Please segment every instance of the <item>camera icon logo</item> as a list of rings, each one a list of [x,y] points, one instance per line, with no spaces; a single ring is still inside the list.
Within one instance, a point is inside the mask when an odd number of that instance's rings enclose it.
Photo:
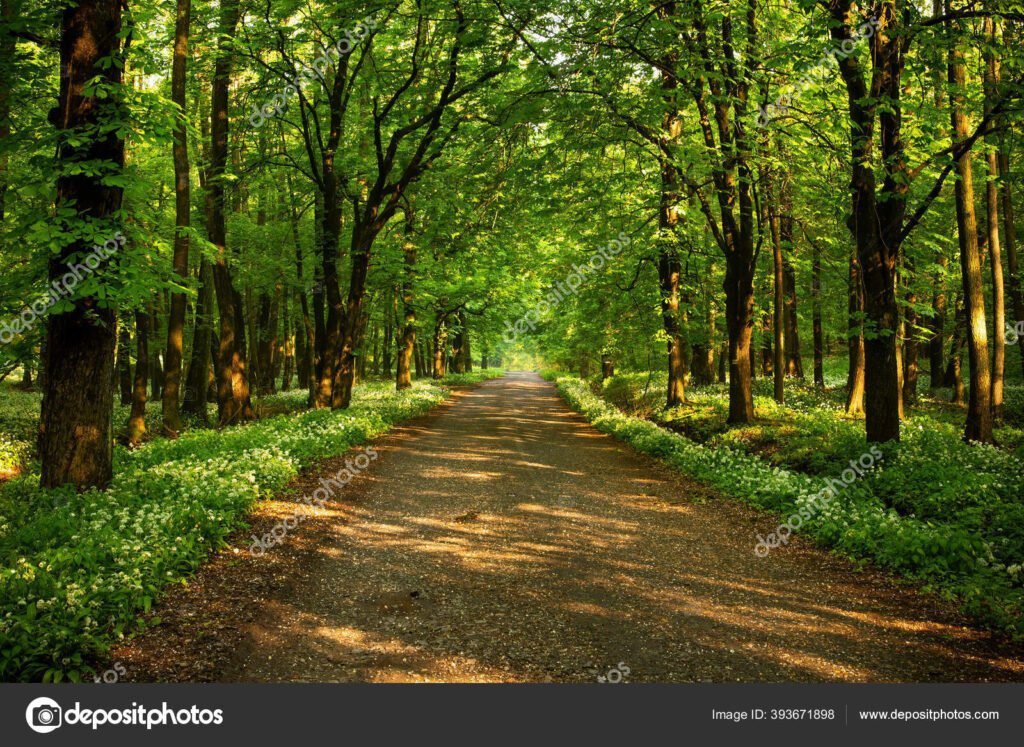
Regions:
[[[37,733],[48,733],[54,731],[62,725],[62,707],[49,697],[41,697],[33,700],[26,709],[26,720],[30,728]]]

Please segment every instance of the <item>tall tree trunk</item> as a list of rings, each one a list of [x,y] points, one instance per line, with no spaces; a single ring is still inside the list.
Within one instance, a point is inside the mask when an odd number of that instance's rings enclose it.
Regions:
[[[680,300],[681,263],[678,253],[677,225],[679,220],[678,205],[680,198],[680,176],[677,167],[670,158],[662,156],[660,160],[661,191],[659,205],[659,248],[658,271],[662,320],[667,339],[667,354],[668,376],[666,399],[666,408],[677,407],[686,401],[685,387],[690,365],[690,350],[681,329],[683,321]],[[677,101],[678,78],[675,72],[679,54],[678,50],[672,50],[662,61],[661,88],[665,109],[662,119],[660,137],[663,149],[668,151],[678,143],[682,130],[682,124]],[[677,10],[674,2],[662,6],[662,17],[673,16]]]
[[[865,427],[868,442],[882,442],[900,439],[901,373],[898,366],[897,343],[899,317],[896,293],[896,265],[899,254],[906,208],[906,190],[909,179],[901,134],[902,118],[900,101],[905,39],[888,28],[872,36],[871,83],[867,82],[859,55],[836,58],[847,93],[852,172],[850,184],[851,212],[848,224],[856,242],[860,273],[863,282],[864,318],[868,329],[863,342]],[[834,22],[830,27],[831,38],[838,43],[848,42],[861,21],[859,14],[849,3],[834,3],[830,7]],[[885,0],[877,9],[882,22],[888,25],[895,12],[892,0]],[[880,192],[876,192],[875,161],[882,161],[884,176]],[[874,153],[876,126],[881,147],[879,155]],[[856,408],[856,386],[851,386],[851,405]],[[876,103],[878,97],[886,97],[886,106],[880,108]]]
[[[149,328],[151,323],[148,313],[139,309],[135,314],[136,340],[137,347],[136,364],[132,395],[131,410],[127,426],[127,440],[132,447],[140,444],[146,432],[145,417],[145,412],[147,401],[147,385],[150,365],[149,346]]]
[[[112,218],[121,211],[122,189],[109,183],[108,178],[119,175],[124,167],[124,146],[119,127],[97,134],[100,123],[125,117],[121,96],[90,96],[91,81],[98,77],[108,86],[119,87],[122,79],[121,48],[121,3],[117,0],[82,0],[64,7],[61,18],[59,103],[51,115],[53,124],[64,137],[83,130],[90,133],[83,145],[73,144],[74,138],[61,137],[58,152],[57,206],[74,210],[76,221],[87,221],[91,230],[109,236],[115,233]],[[48,316],[43,361],[43,393],[40,428],[41,486],[54,487],[70,483],[81,489],[108,484],[112,476],[112,380],[117,314],[93,295],[76,299],[72,310]],[[48,280],[56,281],[70,271],[70,257],[89,252],[92,242],[79,237],[61,248],[60,254],[49,261]],[[62,167],[73,161],[113,165],[110,169],[74,171]],[[77,227],[73,235],[89,234]],[[114,58],[119,64],[101,64]]]
[[[812,330],[814,355],[813,368],[814,385],[819,388],[824,388],[825,384],[823,371],[824,349],[824,342],[821,301],[821,255],[820,248],[816,242],[812,246],[813,255],[812,260],[812,283],[811,288],[812,310]]]
[[[1006,322],[1004,282],[999,227],[999,187],[998,140],[994,132],[994,125],[990,122],[986,131],[988,177],[986,187],[986,229],[991,267],[993,322],[993,347],[991,381],[991,405],[994,418],[998,419],[1002,413],[1004,395]],[[984,78],[985,100],[985,115],[989,116],[996,105],[1000,75],[999,63],[992,49],[997,42],[993,17],[985,17],[984,30],[987,45],[984,52],[985,68]]]
[[[190,173],[186,121],[186,72],[191,12],[191,0],[177,0],[174,49],[172,63],[171,100],[178,107],[176,124],[173,135],[173,161],[175,177],[175,199],[176,205],[175,234],[172,267],[182,286],[187,282],[189,261],[190,197]],[[182,292],[172,292],[168,318],[162,410],[164,429],[169,435],[176,435],[180,430],[179,401],[186,308],[186,295]]]
[[[798,317],[798,299],[794,266],[783,254],[783,275],[785,342],[786,375],[792,378],[803,379],[804,374],[800,349]],[[786,239],[786,232],[782,231],[783,246],[792,246],[792,241]],[[782,225],[787,221],[783,220]]]
[[[779,403],[784,403],[784,385],[786,373],[786,343],[785,336],[786,330],[783,255],[778,206],[775,200],[774,186],[768,181],[768,207],[770,228],[773,251],[773,343],[774,349],[773,372],[773,380],[774,400]]]
[[[864,415],[865,401],[865,355],[863,326],[864,292],[859,260],[855,250],[849,266],[848,291],[849,296],[848,305],[848,366],[846,414],[850,416]]]
[[[0,78],[0,144],[5,144],[6,139],[10,137],[11,131],[10,104],[10,94],[14,77],[6,72]],[[5,199],[9,184],[9,158],[7,149],[0,146],[0,225],[4,222],[6,214],[5,209]],[[16,47],[14,34],[2,34],[0,38],[0,60],[13,61]],[[12,0],[0,0],[0,18],[3,22],[8,24],[12,22],[13,18]]]
[[[968,441],[992,442],[991,373],[988,346],[983,285],[974,201],[972,166],[969,152],[965,152],[956,159],[957,181],[955,187],[957,221],[961,260],[961,270],[965,305],[968,352],[970,367],[969,398],[964,437]],[[955,45],[949,52],[949,67],[950,101],[953,145],[957,145],[969,137],[969,127],[964,109],[965,70],[962,52]]]
[[[215,246],[216,258],[213,270],[219,316],[220,332],[217,356],[219,360],[217,396],[219,425],[223,426],[252,417],[246,355],[243,345],[244,325],[237,324],[241,313],[238,294],[232,281],[226,242],[225,203],[226,194],[224,177],[228,156],[229,92],[232,66],[232,53],[228,41],[234,34],[240,16],[239,0],[224,0],[221,6],[220,36],[223,41],[218,51],[212,84],[211,141],[208,175],[207,207],[209,240]]]
[[[411,388],[411,380],[410,363],[414,356],[416,344],[416,314],[414,304],[414,296],[413,281],[415,276],[416,254],[416,246],[412,238],[413,214],[411,209],[407,209],[405,215],[405,231],[403,247],[404,261],[401,291],[401,298],[403,310],[403,324],[400,335],[396,367],[396,390]],[[417,377],[421,375],[421,371],[418,356],[416,356],[415,364]]]

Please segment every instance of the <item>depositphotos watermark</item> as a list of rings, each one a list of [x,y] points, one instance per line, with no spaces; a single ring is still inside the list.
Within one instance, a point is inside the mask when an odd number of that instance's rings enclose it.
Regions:
[[[877,445],[873,445],[856,460],[850,460],[849,467],[842,472],[839,478],[828,478],[826,487],[813,496],[773,532],[765,537],[757,535],[758,541],[754,548],[754,553],[759,557],[766,557],[772,549],[787,545],[792,532],[798,529],[813,516],[827,508],[839,493],[864,475],[866,471],[871,469],[885,456]]]
[[[285,88],[262,106],[252,105],[252,112],[249,117],[249,123],[256,128],[262,127],[267,120],[280,115],[286,107],[289,99],[297,94],[302,85],[317,79],[323,79],[331,61],[349,54],[359,42],[365,39],[379,24],[371,17],[367,16],[352,30],[345,30],[342,34],[342,39],[333,45],[324,49],[324,53],[313,61],[312,65],[306,67],[297,75],[291,78],[285,77]]]
[[[527,330],[534,331],[542,316],[558,305],[566,298],[576,294],[588,276],[592,273],[600,271],[611,259],[621,253],[631,242],[630,237],[621,231],[617,237],[598,249],[583,265],[573,265],[573,270],[566,277],[564,281],[558,281],[550,288],[543,298],[514,323],[506,321],[506,329],[502,335],[504,341],[509,344],[513,343],[519,335],[525,334]]]
[[[29,728],[38,733],[49,733],[64,726],[86,726],[95,731],[102,726],[144,726],[148,731],[157,726],[220,726],[224,721],[222,709],[208,709],[193,705],[188,708],[171,708],[165,700],[159,708],[152,708],[133,702],[130,707],[89,709],[82,707],[80,702],[76,701],[73,707],[66,710],[50,697],[40,697],[31,701],[26,709],[25,717]]]
[[[14,340],[16,335],[24,334],[31,330],[46,313],[50,309],[61,300],[70,297],[80,282],[97,271],[103,263],[107,261],[123,247],[126,241],[125,237],[119,232],[113,238],[108,240],[102,245],[95,245],[80,263],[70,264],[68,272],[61,277],[52,281],[45,296],[27,306],[13,321],[5,321],[0,327],[0,343],[7,344]]]
[[[367,447],[364,452],[353,458],[346,458],[344,466],[331,478],[319,480],[320,486],[310,494],[302,497],[298,502],[307,506],[322,509],[327,501],[334,495],[334,490],[344,488],[358,474],[368,468],[372,461],[378,459],[378,452],[371,447]],[[276,523],[272,529],[261,536],[253,535],[249,551],[253,557],[261,557],[268,550],[284,542],[288,534],[309,518],[311,514],[300,509],[290,516]]]
[[[829,65],[830,59],[844,60],[853,54],[860,42],[866,39],[870,39],[877,31],[879,24],[879,18],[872,17],[859,25],[853,32],[850,38],[844,39],[838,47],[829,48],[817,63],[794,84],[794,88],[798,91],[808,89],[817,82],[816,80]],[[774,119],[787,113],[794,96],[790,94],[782,94],[776,98],[774,102],[760,107],[756,119],[756,123],[758,127],[764,128]]]

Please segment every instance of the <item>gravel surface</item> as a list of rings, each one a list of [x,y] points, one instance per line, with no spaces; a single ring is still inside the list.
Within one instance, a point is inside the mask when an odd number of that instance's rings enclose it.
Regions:
[[[460,393],[432,414],[398,428],[374,445],[380,457],[321,512],[260,558],[249,557],[249,537],[295,511],[295,497],[310,492],[344,460],[332,459],[295,481],[294,494],[259,506],[252,530],[206,565],[189,586],[167,595],[156,612],[164,622],[112,652],[133,680],[460,682],[565,681],[1024,681],[1024,649],[972,627],[949,604],[871,569],[861,569],[798,538],[764,559],[754,555],[755,534],[770,532],[779,519],[726,499],[598,432],[565,405],[551,385],[532,374],[517,373]]]

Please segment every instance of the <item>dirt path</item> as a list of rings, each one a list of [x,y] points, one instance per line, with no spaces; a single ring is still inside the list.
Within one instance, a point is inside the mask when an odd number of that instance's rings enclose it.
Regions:
[[[188,671],[178,665],[173,675],[146,661],[146,647],[171,647],[178,658],[201,655],[180,649],[188,628],[204,627],[198,646],[221,651],[212,678],[233,681],[594,681],[622,663],[629,681],[899,681],[1024,680],[1023,652],[969,627],[950,606],[871,571],[864,572],[799,540],[765,559],[754,555],[755,532],[768,532],[777,519],[726,500],[594,430],[566,406],[551,386],[533,374],[512,374],[464,393],[437,416],[398,429],[375,445],[381,456],[367,473],[357,478],[324,519],[305,525],[293,544],[275,548],[262,559],[220,563],[181,600],[166,603],[192,611],[172,613],[168,622],[121,653],[134,658],[143,678],[185,677]],[[275,574],[278,583],[225,582],[224,577]]]

